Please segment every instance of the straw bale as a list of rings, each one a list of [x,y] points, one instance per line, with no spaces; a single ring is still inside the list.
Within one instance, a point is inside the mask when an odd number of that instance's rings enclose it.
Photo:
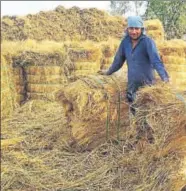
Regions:
[[[169,55],[164,56],[163,54],[162,59],[163,63],[167,65],[176,66],[174,67],[179,67],[179,65],[183,65],[182,66],[186,65],[186,58],[184,57],[175,56]]]
[[[79,75],[84,76],[93,74],[97,74],[95,73],[99,70],[93,70],[95,69],[87,70],[89,69],[85,70],[86,69],[82,70],[78,70],[72,71],[71,75],[73,76],[73,75],[77,76],[81,76]]]
[[[185,58],[185,54],[184,47],[182,44],[176,43],[175,45],[175,41],[171,40],[167,41],[165,41],[161,43],[158,44],[158,48],[160,52],[160,55],[165,56],[174,56],[178,57]]]
[[[185,52],[185,57],[186,55],[186,42],[184,40],[180,39],[172,39],[172,41],[171,39],[172,43],[178,44],[183,47],[183,48]]]
[[[172,81],[173,85],[182,86],[180,85],[186,86],[186,79],[185,78],[181,78],[177,77],[177,78],[173,76],[171,76],[171,83]]]
[[[55,92],[47,93],[38,93],[30,92],[32,93],[28,92],[27,93],[28,99],[31,100],[42,100],[55,101]]]
[[[94,62],[99,60],[101,56],[101,52],[99,48],[94,46],[95,47],[87,47],[69,48],[68,53],[69,58],[73,61],[76,62],[84,62],[82,61],[86,62],[88,61],[89,62]]]
[[[64,87],[64,85],[62,84],[34,84],[28,83],[27,90],[28,92],[35,93],[49,93],[60,89]]]
[[[186,72],[184,71],[179,72],[175,71],[170,71],[169,73],[171,77],[172,75],[172,78],[176,78],[175,79],[177,78],[180,79],[184,79],[182,80],[186,79]]]
[[[66,60],[66,56],[67,56],[65,52],[59,50],[55,52],[44,52],[44,53],[37,51],[39,52],[36,52],[32,50],[26,50],[24,51],[23,51],[19,54],[13,57],[13,60],[14,66],[30,66],[28,65],[35,66],[52,66],[52,65],[56,66],[60,66],[64,65],[64,61]]]
[[[183,99],[180,98],[181,94],[180,93],[178,97],[178,93],[171,89],[171,87],[164,84],[152,87],[143,88],[138,94],[136,102],[137,108],[137,115],[136,117],[140,120],[144,120],[140,117],[146,116],[146,119],[153,129],[155,134],[157,133],[156,142],[164,148],[160,151],[162,155],[168,154],[168,152],[177,151],[178,147],[181,153],[180,148],[185,148],[186,144],[181,146],[179,144],[181,140],[186,138],[186,133],[185,129],[186,125],[185,110],[185,101],[183,95],[182,97]],[[178,144],[175,144],[174,139],[178,139]],[[164,123],[167,119],[168,124],[163,123],[164,120]],[[158,114],[155,118],[155,116],[159,111],[161,114]],[[161,112],[161,108],[165,108]],[[175,123],[179,123],[178,127]],[[160,128],[164,126],[162,130]],[[175,106],[178,108],[174,108]],[[176,109],[178,109],[177,113]],[[172,146],[168,145],[171,144]]]
[[[178,65],[174,64],[168,64],[170,65],[165,65],[168,71],[173,72],[171,71],[178,72],[186,72],[186,64],[182,64]]]
[[[37,75],[32,75],[28,74],[27,77],[27,82],[33,84],[66,84],[68,81],[67,77],[64,75],[45,75],[41,74]]]
[[[172,170],[177,172],[173,173],[171,177],[173,183],[168,183],[172,186],[168,190],[179,190],[183,186],[186,179],[186,175],[179,172],[182,171],[182,160],[186,153],[186,122],[185,104],[186,99],[180,99],[177,93],[172,90],[164,85],[160,86],[152,87],[141,90],[136,103],[137,105],[139,104],[138,112],[137,117],[139,121],[142,116],[146,116],[146,119],[150,125],[153,129],[156,142],[156,147],[158,144],[158,148],[155,154],[155,158],[167,157],[171,155],[171,154],[179,156],[179,162],[176,164],[179,165]],[[174,159],[171,164],[175,163]]]
[[[72,135],[76,146],[78,145],[83,148],[84,147],[92,147],[92,143],[94,146],[99,144],[101,140],[105,140],[105,137],[100,137],[102,135],[105,133],[105,126],[99,127],[101,126],[95,122],[99,122],[105,124],[107,115],[109,102],[112,100],[114,103],[110,106],[113,113],[113,115],[110,115],[111,119],[114,120],[116,111],[117,93],[126,87],[126,83],[121,80],[122,79],[118,80],[117,77],[113,78],[109,77],[89,76],[89,78],[83,78],[76,81],[70,84],[61,90],[56,93],[56,98],[63,106],[65,110],[65,115],[70,118],[70,123],[72,130]],[[125,103],[122,104],[123,111],[127,111],[128,105]],[[122,113],[122,118],[129,113],[127,112]],[[90,122],[93,126],[91,129],[88,127]],[[95,138],[98,136],[101,138],[99,139]],[[112,135],[114,136],[114,132]]]
[[[25,68],[27,74],[30,75],[42,75],[46,76],[53,75],[63,75],[65,72],[63,67],[59,66],[44,66],[46,67],[40,66],[30,66]]]
[[[100,68],[100,64],[97,62],[75,62],[74,65],[74,69],[77,70],[90,70],[88,69],[98,71]]]

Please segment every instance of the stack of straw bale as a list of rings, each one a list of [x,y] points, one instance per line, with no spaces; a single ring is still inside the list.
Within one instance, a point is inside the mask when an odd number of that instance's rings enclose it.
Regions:
[[[74,81],[82,77],[94,74],[100,69],[100,64],[102,56],[102,53],[98,43],[94,43],[91,41],[84,41],[86,42],[77,43],[79,42],[74,42],[66,43],[68,58],[70,59],[71,65],[70,71],[68,75],[69,79],[72,81]]]
[[[41,43],[31,40],[20,42],[3,41],[2,45],[2,55],[1,59],[2,67],[1,74],[2,78],[1,83],[2,87],[1,92],[1,100],[2,116],[6,117],[11,114],[14,109],[19,106],[26,101],[30,97],[46,97],[51,94],[45,96],[43,95],[40,96],[40,89],[45,95],[47,91],[51,93],[51,89],[55,86],[62,87],[62,84],[66,83],[66,73],[68,73],[69,64],[67,58],[66,51],[64,51],[63,43],[58,43],[46,41],[40,42]],[[39,83],[40,87],[38,91],[38,89],[34,92],[36,83]],[[28,90],[33,89],[32,95]],[[51,85],[50,91],[47,84]],[[33,84],[34,88],[30,87],[30,84]],[[46,69],[48,68],[44,66],[48,66],[49,70]]]
[[[182,91],[186,91],[186,56],[185,52],[186,42],[182,40],[175,40],[177,39],[173,40],[165,41],[163,43],[159,43],[158,46],[163,63],[164,63],[167,70],[171,79],[172,83],[174,87],[175,88]]]
[[[15,67],[20,68],[24,71],[24,75],[23,76],[25,81],[26,99],[40,99],[45,98],[52,99],[53,94],[51,93],[54,91],[60,89],[66,84],[68,83],[68,80],[65,68],[65,62],[66,58],[65,53],[61,54],[62,53],[42,53],[30,51],[24,51],[19,55],[15,56],[13,60]]]

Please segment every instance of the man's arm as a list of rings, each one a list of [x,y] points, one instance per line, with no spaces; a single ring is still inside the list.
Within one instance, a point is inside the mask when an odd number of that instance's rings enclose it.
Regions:
[[[163,81],[168,82],[169,80],[169,76],[164,66],[164,65],[161,60],[156,47],[155,43],[152,39],[148,38],[147,41],[147,52],[151,63],[156,70]]]
[[[123,40],[120,44],[119,49],[118,49],[116,54],[114,58],[114,60],[108,71],[107,70],[106,75],[110,75],[115,72],[119,70],[123,65],[125,61],[126,57],[125,59],[125,54],[123,49],[123,45],[124,41]]]

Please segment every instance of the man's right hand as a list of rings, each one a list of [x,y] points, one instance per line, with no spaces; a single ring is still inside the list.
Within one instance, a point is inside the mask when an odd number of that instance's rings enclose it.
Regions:
[[[97,73],[101,75],[108,75],[107,72],[107,70],[99,70]]]

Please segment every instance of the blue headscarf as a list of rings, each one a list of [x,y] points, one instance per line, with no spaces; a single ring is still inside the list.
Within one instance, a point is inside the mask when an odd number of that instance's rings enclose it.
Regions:
[[[146,33],[145,30],[142,18],[139,16],[129,16],[127,19],[127,28],[131,27],[135,27],[143,29],[142,30],[142,34],[145,34]],[[128,35],[127,31],[126,32]]]
[[[129,16],[127,19],[128,27],[131,27],[144,28],[143,21],[141,17],[139,16]]]

